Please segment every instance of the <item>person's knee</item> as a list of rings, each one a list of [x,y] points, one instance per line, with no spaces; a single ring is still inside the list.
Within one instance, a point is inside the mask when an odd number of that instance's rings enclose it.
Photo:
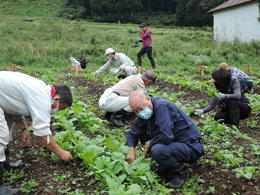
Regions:
[[[234,110],[238,108],[237,106],[237,102],[239,101],[235,100],[231,100],[228,102],[228,106],[229,110]]]
[[[151,150],[152,157],[156,160],[154,161],[157,161],[158,162],[164,154],[162,148],[163,147],[159,144],[157,144],[153,146]]]

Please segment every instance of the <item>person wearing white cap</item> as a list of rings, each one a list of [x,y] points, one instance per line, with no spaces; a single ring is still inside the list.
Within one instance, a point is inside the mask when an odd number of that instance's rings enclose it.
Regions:
[[[120,78],[124,78],[128,76],[130,76],[136,74],[137,70],[137,69],[134,63],[129,57],[122,53],[116,53],[112,48],[108,48],[106,51],[107,52],[103,55],[107,55],[109,61],[101,67],[94,73],[97,74],[101,74],[106,70],[112,66],[117,66],[117,68],[111,68],[110,71],[111,74],[116,76]]]

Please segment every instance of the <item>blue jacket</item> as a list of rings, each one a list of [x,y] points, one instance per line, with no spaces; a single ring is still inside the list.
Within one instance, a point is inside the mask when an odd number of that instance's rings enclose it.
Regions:
[[[194,123],[187,115],[187,114],[175,105],[167,100],[161,98],[155,97],[150,97],[153,105],[153,114],[151,118],[147,120],[145,120],[137,116],[137,117],[131,129],[127,134],[127,145],[130,147],[135,147],[140,139],[142,144],[149,140],[151,147],[156,144],[159,143],[168,145],[172,142],[189,143],[202,138],[198,129]]]

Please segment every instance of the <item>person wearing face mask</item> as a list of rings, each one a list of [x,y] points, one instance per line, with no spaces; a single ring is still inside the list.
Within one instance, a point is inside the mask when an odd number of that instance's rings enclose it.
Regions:
[[[4,185],[3,180],[5,164],[11,168],[13,168],[9,162],[9,152],[8,145],[11,139],[13,122],[15,122],[19,129],[21,129],[21,134],[22,142],[20,146],[22,148],[27,146],[30,141],[30,135],[28,127],[25,121],[25,116],[31,116],[32,120],[33,133],[44,146],[59,156],[64,161],[70,161],[72,158],[71,154],[67,151],[61,149],[54,139],[50,130],[51,114],[53,114],[72,105],[72,94],[70,90],[67,86],[50,85],[46,85],[43,81],[19,72],[0,71],[0,130],[1,134],[0,139],[0,194],[15,194],[19,192],[19,189],[10,189]]]
[[[99,106],[102,110],[106,111],[104,118],[110,122],[110,124],[119,127],[125,126],[121,120],[120,118],[122,118],[124,114],[128,112],[132,112],[132,109],[130,108],[128,99],[131,93],[135,91],[136,90],[142,90],[146,91],[146,87],[150,86],[151,85],[156,85],[157,74],[150,70],[146,70],[143,75],[132,75],[120,81],[112,87],[105,90],[105,91],[102,95],[99,100]]]
[[[110,70],[110,74],[113,75],[114,75],[120,78],[123,78],[136,74],[137,70],[137,69],[134,63],[129,57],[122,53],[116,53],[112,48],[108,48],[106,51],[105,55],[108,57],[109,61],[97,70],[94,74],[101,74],[106,70],[112,66],[116,66],[118,68],[111,68]]]
[[[169,101],[161,98],[148,96],[142,91],[134,91],[129,98],[129,103],[132,109],[137,115],[137,117],[132,126],[130,131],[127,134],[127,144],[132,150],[127,157],[127,161],[132,164],[136,159],[135,147],[140,139],[141,145],[145,145],[145,157],[152,157],[159,165],[158,174],[165,174],[166,172],[171,174],[172,178],[170,182],[170,187],[174,188],[178,188],[182,186],[188,177],[188,172],[185,166],[185,163],[196,162],[204,153],[204,147],[202,142],[202,138],[198,129],[192,120],[188,117],[186,113]]]

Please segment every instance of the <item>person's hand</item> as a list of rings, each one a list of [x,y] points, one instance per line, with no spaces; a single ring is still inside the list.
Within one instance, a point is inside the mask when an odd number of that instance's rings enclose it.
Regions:
[[[195,109],[195,114],[200,115],[204,113],[205,112],[201,109],[197,109],[196,111]]]
[[[221,100],[227,97],[227,95],[222,93],[216,93],[218,94],[214,94],[214,98],[217,100]]]
[[[138,44],[139,40],[137,40],[136,39],[135,44]]]
[[[115,75],[116,76],[121,70],[122,72],[122,68],[120,68],[116,69],[113,73],[113,75]]]
[[[30,133],[28,129],[27,129],[23,131],[22,134],[22,143],[20,145],[20,149],[21,149],[29,145],[30,141]]]
[[[71,156],[70,152],[63,150],[62,150],[61,154],[59,156],[63,161],[68,162],[73,159],[72,154]]]
[[[134,151],[133,151],[129,153],[128,153],[127,157],[127,161],[129,164],[133,163],[136,159],[136,155]]]
[[[151,149],[146,147],[145,148],[145,156],[146,158],[150,158],[151,156]]]

